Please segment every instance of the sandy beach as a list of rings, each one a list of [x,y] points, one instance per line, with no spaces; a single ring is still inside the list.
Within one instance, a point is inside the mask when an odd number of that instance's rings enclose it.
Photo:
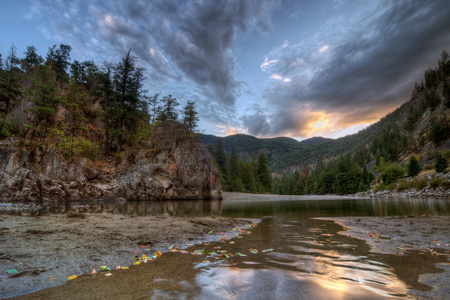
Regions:
[[[171,245],[183,247],[187,244],[199,241],[218,241],[222,237],[214,234],[247,225],[249,221],[220,217],[201,217],[189,218],[167,217],[138,217],[109,214],[91,214],[69,213],[69,214],[34,217],[28,217],[5,215],[0,215],[0,260],[1,264],[0,281],[0,298],[26,294],[38,290],[64,284],[69,276],[86,274],[104,265],[112,267],[133,265],[136,255],[140,257],[144,254],[152,255],[158,251],[167,252]],[[6,273],[12,269],[16,269],[18,273]]]

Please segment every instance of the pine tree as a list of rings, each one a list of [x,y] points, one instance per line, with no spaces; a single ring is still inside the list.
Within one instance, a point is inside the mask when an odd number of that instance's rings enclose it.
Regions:
[[[435,164],[435,168],[436,172],[444,172],[448,166],[446,158],[440,154],[439,154],[436,159]]]
[[[112,72],[113,66],[109,63],[104,63],[102,70],[99,72],[98,76],[99,84],[100,82],[99,92],[101,96],[101,104],[103,108],[104,112],[103,118],[103,122],[106,129],[104,139],[104,151],[106,155],[110,154],[111,145],[112,141],[112,135],[114,132],[113,122],[114,108],[114,104],[113,102],[115,97],[114,94],[112,78]]]
[[[56,44],[47,51],[47,64],[49,64],[52,70],[55,72],[57,80],[63,82],[68,82],[67,69],[70,64],[69,62],[70,60],[70,53],[72,49],[70,45],[60,44],[59,48],[56,48]]]
[[[417,175],[421,170],[420,164],[414,156],[411,156],[409,162],[407,172],[409,177],[413,177]]]
[[[16,103],[19,97],[22,93],[20,79],[21,81],[21,76],[17,71],[16,66],[20,60],[19,59],[16,54],[16,49],[13,43],[10,49],[10,53],[6,60],[6,70],[0,69],[0,135],[3,136],[7,135],[7,132],[3,130],[7,122],[7,115],[10,111],[10,110]]]
[[[268,167],[268,163],[266,154],[262,151],[258,157],[256,175],[257,183],[259,183],[264,192],[269,192],[271,189],[271,175]]]
[[[176,98],[173,98],[172,95],[166,95],[168,96],[164,96],[161,100],[162,106],[158,114],[157,119],[159,121],[164,121],[169,120],[176,121],[178,118],[178,113],[176,110],[176,108],[179,104]]]
[[[27,50],[24,52],[25,56],[25,57],[22,61],[23,66],[26,72],[29,72],[31,68],[36,68],[37,66],[38,65],[43,63],[43,59],[42,56],[38,55],[37,52],[36,48],[33,46],[27,46]]]
[[[187,126],[190,131],[195,131],[195,128],[198,127],[197,123],[199,120],[198,115],[197,117],[198,113],[195,109],[195,102],[193,101],[188,101],[187,105],[184,108],[184,112],[183,123]]]
[[[36,129],[40,122],[44,122],[44,134],[43,139],[45,139],[48,127],[52,125],[52,119],[57,107],[61,100],[59,96],[53,72],[52,72],[48,66],[40,65],[34,73],[34,78],[32,81],[32,87],[26,91],[30,94],[30,99],[33,103],[33,107],[29,109],[35,115],[35,121],[32,138],[33,137]]]
[[[239,157],[236,152],[235,148],[233,147],[230,155],[228,159],[228,176],[227,178],[229,183],[230,189],[230,190],[235,191],[239,191],[239,188],[238,179],[240,180],[241,175],[239,172],[239,167],[238,163]]]
[[[122,61],[115,65],[112,70],[113,74],[114,98],[114,105],[112,109],[115,113],[113,117],[113,133],[116,137],[117,141],[117,152],[120,153],[122,144],[126,135],[134,131],[138,126],[139,122],[142,117],[143,97],[143,92],[142,88],[143,80],[143,69],[136,67],[136,58],[131,55],[131,50],[129,50],[127,54],[122,59]]]
[[[158,100],[159,94],[160,93],[158,93],[151,96],[146,97],[146,100],[148,105],[150,117],[150,123],[152,124],[156,122],[157,116],[161,110],[162,108],[159,104],[159,98]]]
[[[219,138],[216,145],[215,154],[215,158],[223,174],[228,174],[227,169],[227,157],[224,150],[223,142],[221,138]]]

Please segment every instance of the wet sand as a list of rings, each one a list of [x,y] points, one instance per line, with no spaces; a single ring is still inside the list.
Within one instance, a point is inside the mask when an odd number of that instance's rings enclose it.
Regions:
[[[351,217],[329,218],[319,218],[317,219],[333,220],[345,229],[338,233],[363,240],[371,247],[371,252],[392,254],[406,256],[413,251],[419,254],[431,253],[433,255],[441,256],[446,256],[448,261],[450,256],[450,216],[399,216],[395,217]],[[434,287],[432,291],[424,292],[410,289],[409,294],[416,299],[446,299],[450,293],[450,262],[446,263],[439,264],[436,266],[444,271],[442,273],[428,274],[421,275],[419,281],[424,284]],[[411,260],[411,264],[417,263]]]
[[[35,217],[0,215],[0,298],[26,294],[65,283],[70,275],[81,275],[87,273],[104,265],[114,268],[118,266],[131,266],[135,260],[135,256],[150,255],[158,251],[167,252],[171,245],[184,247],[188,244],[198,241],[205,241],[220,240],[221,236],[207,233],[211,231],[216,233],[247,225],[250,221],[219,217],[201,217],[189,218],[167,217],[137,217],[109,214],[91,214],[69,213],[70,214]],[[182,259],[177,256],[181,263],[174,264],[167,264],[167,268],[187,264],[192,269],[192,258],[186,259],[185,255]],[[164,261],[168,258],[164,255],[157,265],[164,269]],[[16,269],[17,273],[6,273],[11,269]],[[101,289],[106,289],[104,285],[100,285]],[[77,294],[76,298],[85,298]]]

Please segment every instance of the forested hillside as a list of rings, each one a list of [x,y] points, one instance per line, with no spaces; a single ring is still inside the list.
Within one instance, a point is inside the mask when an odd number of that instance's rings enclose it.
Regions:
[[[193,132],[198,120],[194,102],[189,101],[180,112],[178,100],[171,96],[148,95],[144,87],[145,80],[144,71],[129,50],[119,62],[106,62],[98,66],[92,61],[70,61],[71,46],[62,44],[49,48],[44,60],[33,46],[28,46],[23,58],[19,58],[15,47],[11,46],[9,54],[4,61],[0,56],[0,197],[4,199],[29,201],[48,200],[148,200],[179,199],[220,199],[222,191],[218,173],[211,162],[211,156],[207,148]]]
[[[253,157],[257,157],[260,152],[264,152],[267,156],[268,162],[272,170],[276,170],[275,164],[281,157],[285,157],[290,154],[307,151],[313,147],[332,140],[321,137],[315,137],[301,141],[286,137],[268,138],[258,138],[243,134],[237,134],[221,138],[224,148],[225,155],[230,155],[233,149],[245,160],[247,160]],[[216,145],[220,137],[212,135],[198,134],[201,140],[207,145]]]
[[[116,155],[118,161],[124,147],[135,146],[150,136],[153,124],[167,120],[178,120],[186,125],[189,129],[194,130],[198,120],[194,102],[189,101],[182,111],[178,111],[179,101],[171,96],[149,95],[144,88],[145,80],[144,69],[138,66],[137,58],[131,54],[131,50],[118,62],[107,62],[97,65],[92,61],[71,61],[70,57],[72,48],[68,45],[62,44],[48,49],[45,59],[39,54],[34,46],[28,46],[21,59],[14,45],[10,47],[10,52],[4,60],[0,53],[0,138],[14,136],[41,143],[52,143],[69,158],[84,157],[93,158],[100,154],[105,156]]]
[[[378,182],[378,188],[394,188],[400,179],[417,175],[422,170],[436,169],[440,172],[446,169],[450,155],[450,90],[449,86],[450,68],[450,60],[447,52],[443,51],[436,67],[427,69],[421,82],[415,84],[410,100],[374,124],[356,134],[333,140],[324,141],[320,138],[318,144],[303,142],[285,144],[283,139],[270,139],[270,146],[262,147],[264,140],[246,136],[233,144],[231,140],[237,140],[237,136],[223,138],[224,144],[226,140],[229,148],[234,147],[237,154],[243,153],[241,156],[244,160],[256,151],[268,153],[270,168],[273,175],[272,192],[282,194],[328,193],[347,194],[365,191]],[[206,142],[213,143],[215,139],[209,136]],[[415,161],[418,167],[414,170]],[[378,176],[377,182],[373,180]]]

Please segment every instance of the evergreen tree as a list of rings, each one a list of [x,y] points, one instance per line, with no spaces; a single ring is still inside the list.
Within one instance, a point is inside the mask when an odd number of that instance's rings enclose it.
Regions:
[[[198,115],[197,117],[198,113],[195,109],[195,102],[193,101],[188,101],[187,105],[184,108],[184,112],[183,123],[187,126],[190,131],[195,131],[195,128],[198,127],[197,123],[199,120]]]
[[[7,130],[4,130],[7,123],[7,115],[10,111],[13,106],[17,103],[19,97],[22,93],[21,86],[21,75],[17,72],[16,67],[19,61],[18,57],[16,55],[16,49],[13,44],[10,49],[10,53],[6,60],[6,70],[0,69],[0,136],[4,136],[8,135]]]
[[[266,154],[262,151],[258,157],[256,174],[257,182],[258,183],[259,183],[264,192],[269,192],[271,189],[271,175],[268,167],[268,163]]]
[[[233,191],[240,191],[242,184],[241,176],[239,168],[239,157],[236,152],[235,148],[233,147],[230,155],[228,159],[228,174],[227,178],[229,185],[230,190]]]
[[[448,166],[446,158],[440,154],[439,154],[436,159],[435,162],[435,171],[438,172],[444,172]]]
[[[103,122],[106,129],[104,139],[104,151],[106,155],[110,154],[111,145],[112,141],[112,136],[115,130],[113,124],[114,106],[113,102],[115,97],[114,92],[112,78],[112,72],[113,66],[109,63],[104,63],[102,70],[98,74],[98,78],[100,85],[99,92],[101,96],[101,104],[103,108],[104,112],[103,118]]]
[[[73,77],[70,81],[69,88],[66,95],[66,100],[63,102],[65,107],[69,109],[72,113],[73,117],[73,122],[71,122],[69,130],[72,132],[72,137],[75,137],[75,130],[88,130],[82,126],[87,122],[86,116],[87,112],[86,110],[89,106],[89,96],[85,89],[83,85],[78,84],[76,80]]]
[[[210,142],[207,146],[210,153],[212,157],[215,157],[215,152],[214,147]]]
[[[441,118],[437,119],[434,115],[430,118],[429,133],[429,137],[435,146],[440,146],[450,135],[450,123],[448,119],[444,117],[445,118]]]
[[[117,152],[121,153],[121,146],[124,141],[124,137],[129,133],[133,132],[137,127],[142,117],[143,97],[142,85],[143,75],[143,70],[136,67],[136,58],[131,55],[131,50],[129,50],[127,54],[121,59],[123,60],[113,67],[113,78],[114,94],[115,98],[113,111],[115,112],[114,117],[113,132],[117,140]]]
[[[227,157],[224,150],[223,142],[221,138],[219,138],[216,145],[215,153],[215,157],[216,161],[219,166],[221,170],[224,175],[228,173],[227,170]]]
[[[152,96],[146,97],[147,103],[148,103],[150,118],[150,122],[151,124],[155,123],[156,120],[158,115],[162,108],[159,104],[159,98],[158,100],[159,94],[160,93],[157,93]]]
[[[407,172],[409,177],[413,177],[420,173],[421,169],[420,165],[416,158],[413,156],[411,156],[408,165]]]
[[[35,115],[35,123],[33,128],[33,137],[37,126],[42,122],[44,123],[44,132],[43,139],[45,139],[48,127],[52,125],[53,116],[57,107],[61,100],[58,94],[54,74],[47,65],[39,65],[34,74],[34,78],[32,81],[32,87],[26,91],[30,96],[30,100],[34,103],[30,110]]]
[[[306,194],[310,194],[314,193],[315,188],[314,186],[315,184],[311,173],[307,176],[305,184],[305,192]]]
[[[27,46],[27,50],[24,52],[25,56],[25,57],[22,61],[23,66],[26,72],[28,72],[32,68],[36,68],[37,66],[38,65],[43,63],[43,59],[42,56],[38,55],[37,52],[36,48],[33,46]]]
[[[47,55],[47,64],[49,64],[52,70],[55,72],[57,80],[62,81],[68,81],[67,70],[68,66],[70,65],[69,60],[70,62],[70,53],[72,49],[70,45],[60,44],[59,49],[55,45],[48,50]]]
[[[162,106],[158,114],[157,119],[159,121],[164,121],[169,120],[176,121],[178,118],[178,114],[176,110],[176,108],[179,104],[176,98],[173,98],[172,95],[166,95],[168,96],[164,96],[161,100]]]
[[[254,164],[253,162],[244,164],[240,158],[239,162],[242,166],[243,171],[242,172],[242,181],[245,191],[250,193],[254,193],[256,192],[256,188],[254,176],[254,170],[253,172]]]

